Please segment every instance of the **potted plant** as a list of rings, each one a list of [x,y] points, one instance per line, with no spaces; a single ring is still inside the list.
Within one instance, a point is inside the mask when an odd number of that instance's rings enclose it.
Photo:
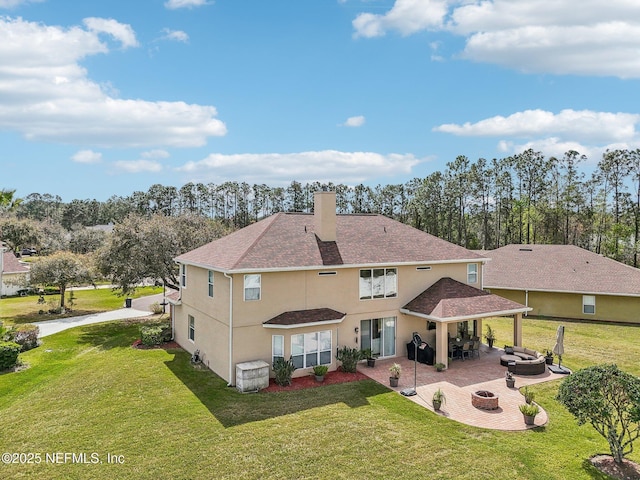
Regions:
[[[515,386],[515,379],[513,376],[512,372],[507,371],[506,374],[505,381],[506,379],[506,386],[509,388],[514,388]]]
[[[398,363],[394,363],[389,369],[390,373],[389,382],[390,380],[390,386],[392,387],[396,387],[398,386],[398,382],[401,372],[401,367]]]
[[[525,402],[528,404],[532,404],[535,397],[535,393],[527,386],[525,386],[522,391],[523,396],[524,394]]]
[[[433,407],[436,411],[440,410],[442,404],[446,402],[446,397],[443,391],[439,388],[434,393],[432,399],[432,403]]]
[[[523,415],[524,419],[526,425],[534,425],[535,417],[540,411],[538,405],[534,404],[523,404],[518,407]]]
[[[553,355],[552,351],[547,350],[546,353],[545,357],[545,361],[547,365],[553,365]]]
[[[363,349],[362,352],[362,358],[366,358],[367,362],[367,366],[372,368],[375,367],[375,361],[376,359],[372,353],[371,349],[367,348],[369,349]]]
[[[317,365],[313,367],[313,371],[315,376],[315,380],[318,382],[322,382],[324,381],[324,377],[326,374],[328,370],[328,366],[324,365]]]
[[[490,325],[487,325],[487,331],[484,336],[486,340],[489,347],[489,348],[493,348],[493,344],[496,339],[496,336]]]
[[[436,368],[436,371],[441,372],[445,369],[445,364],[438,362],[439,363],[435,363],[434,367]]]

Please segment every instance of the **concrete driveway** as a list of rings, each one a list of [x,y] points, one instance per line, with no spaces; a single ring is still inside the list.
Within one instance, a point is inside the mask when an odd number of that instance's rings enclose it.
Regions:
[[[43,337],[54,334],[67,329],[85,325],[104,322],[108,321],[142,317],[150,315],[150,311],[134,308],[121,308],[121,309],[94,314],[37,322],[33,323],[39,327],[39,337]]]

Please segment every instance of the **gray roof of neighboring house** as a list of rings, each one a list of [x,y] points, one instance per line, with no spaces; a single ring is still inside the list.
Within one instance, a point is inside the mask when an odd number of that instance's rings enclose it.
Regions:
[[[29,272],[29,266],[24,263],[19,261],[16,257],[13,252],[7,251],[3,253],[3,272],[1,273],[7,274],[24,273]]]
[[[225,271],[309,268],[321,268],[326,266],[420,263],[472,260],[484,260],[483,256],[381,215],[362,214],[336,215],[336,242],[320,242],[315,235],[313,214],[291,213],[278,213],[201,247],[177,257],[178,262],[207,266]]]
[[[615,294],[640,296],[640,269],[635,268],[572,245],[510,245],[482,253],[492,260],[485,264],[483,286],[487,288],[498,288],[520,290],[565,292],[595,294]]]
[[[532,310],[518,303],[446,277],[439,280],[420,294],[403,307],[402,311],[420,315],[442,321],[484,316],[509,312],[514,313]]]

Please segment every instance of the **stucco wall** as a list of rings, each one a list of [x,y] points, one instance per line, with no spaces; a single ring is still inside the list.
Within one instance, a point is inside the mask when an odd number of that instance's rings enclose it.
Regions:
[[[640,298],[632,297],[601,295],[595,295],[596,299],[595,315],[583,314],[583,294],[539,292],[528,292],[528,306],[534,309],[527,315],[532,316],[536,315],[562,318],[620,322],[640,323]],[[525,304],[525,291],[507,290],[491,288],[491,292],[514,301]]]
[[[272,356],[272,335],[284,335],[285,359],[291,355],[291,335],[326,330],[332,331],[332,350],[342,346],[359,347],[361,334],[355,332],[362,320],[375,318],[396,317],[396,356],[406,356],[406,345],[414,331],[427,336],[427,320],[401,314],[399,309],[443,276],[467,283],[467,263],[462,264],[431,265],[431,270],[417,270],[415,266],[386,266],[397,269],[398,296],[394,298],[359,300],[359,268],[285,272],[269,272],[261,274],[261,300],[244,301],[244,274],[233,274],[233,364],[246,361],[263,360],[270,364]],[[208,275],[206,269],[187,265],[187,287],[182,290],[182,305],[175,308],[175,340],[191,353],[196,347],[203,353],[205,362],[215,372],[229,382],[228,369],[229,279],[215,271],[213,299],[208,297]],[[314,308],[330,308],[347,314],[346,318],[338,324],[289,329],[264,328],[264,322],[286,311],[302,310]],[[187,317],[190,313],[196,320],[196,342],[187,339],[188,328]],[[312,369],[298,369],[294,376],[307,375]],[[318,272],[336,271],[336,275],[319,275]],[[331,371],[338,366],[332,358]],[[478,279],[482,278],[480,263]],[[481,287],[479,281],[474,286]]]

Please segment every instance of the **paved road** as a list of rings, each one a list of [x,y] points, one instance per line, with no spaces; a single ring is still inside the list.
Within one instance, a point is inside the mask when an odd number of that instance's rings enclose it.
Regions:
[[[59,319],[39,322],[33,322],[38,325],[40,330],[39,337],[44,337],[74,327],[115,320],[141,317],[150,315],[150,311],[145,306],[147,296],[142,298],[134,300],[134,308],[122,308],[117,310],[87,315]],[[152,303],[158,300],[148,301],[148,306]],[[136,306],[136,300],[140,300]]]

